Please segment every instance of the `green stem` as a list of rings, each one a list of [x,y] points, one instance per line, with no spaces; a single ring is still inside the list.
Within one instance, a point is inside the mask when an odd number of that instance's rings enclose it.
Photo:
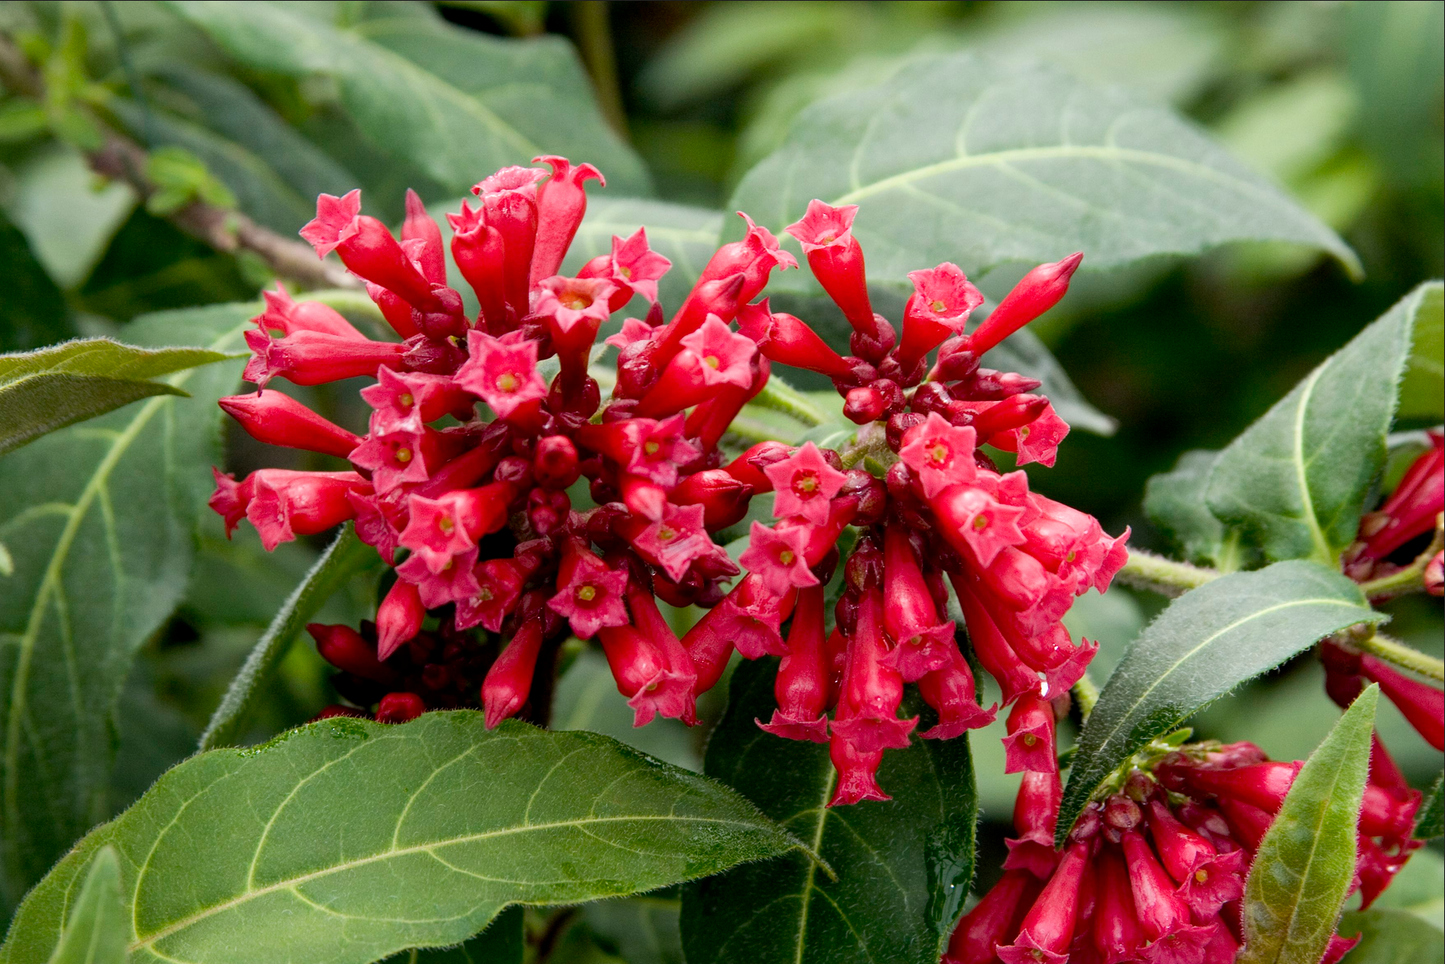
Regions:
[[[1221,575],[1218,571],[1172,560],[1139,549],[1129,549],[1128,559],[1116,578],[1125,584],[1137,588],[1146,589],[1167,596],[1177,596],[1188,590],[1199,587]]]
[[[1439,514],[1436,519],[1435,534],[1429,546],[1408,566],[1394,573],[1361,583],[1361,590],[1372,600],[1411,592],[1422,591],[1424,587],[1424,573],[1429,564],[1445,545],[1445,514]]]
[[[1370,638],[1351,643],[1358,648],[1390,663],[1439,682],[1445,682],[1445,662],[1420,652],[1409,646],[1383,634],[1376,632]]]
[[[814,406],[807,398],[791,386],[776,377],[771,377],[750,403],[784,413],[810,427],[815,427],[829,421],[827,415]]]
[[[1100,690],[1087,671],[1074,685],[1072,692],[1080,710],[1082,720],[1087,720],[1099,700]]]

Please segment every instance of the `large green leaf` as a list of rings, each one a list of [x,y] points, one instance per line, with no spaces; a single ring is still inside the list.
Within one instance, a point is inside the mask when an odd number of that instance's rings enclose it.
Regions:
[[[56,429],[99,415],[143,398],[158,395],[186,395],[178,386],[150,379],[226,358],[225,352],[195,348],[169,348],[149,349],[123,345],[105,337],[76,340],[30,352],[0,355],[0,455]]]
[[[1242,964],[1318,964],[1334,931],[1355,872],[1357,823],[1368,773],[1373,725],[1379,690],[1374,683],[1359,696],[1299,772],[1281,808],[1259,846],[1249,872],[1243,904],[1244,946],[1239,959]]]
[[[1438,964],[1445,956],[1445,933],[1409,912],[1391,908],[1374,908],[1364,912],[1348,912],[1342,915],[1339,930],[1344,937],[1360,936],[1360,943],[1344,958],[1349,964]]]
[[[629,237],[640,227],[646,228],[650,246],[671,260],[672,267],[659,284],[660,302],[669,314],[677,310],[718,246],[723,217],[719,211],[685,205],[614,195],[610,187],[601,191],[593,189],[586,215],[563,266],[564,273],[574,272],[592,257],[610,252],[612,236]]]
[[[880,783],[895,799],[828,809],[836,778],[825,745],[781,739],[761,731],[753,720],[771,716],[776,660],[741,664],[732,678],[728,708],[708,744],[705,771],[739,790],[821,855],[837,876],[799,854],[741,868],[685,887],[682,917],[683,940],[689,964],[845,964],[886,961],[890,964],[936,964],[962,907],[973,872],[976,801],[967,740],[916,741],[906,750],[888,750],[879,774]]]
[[[1086,251],[1086,266],[1107,267],[1161,254],[1188,254],[1238,239],[1289,241],[1327,250],[1355,272],[1359,260],[1335,233],[1172,111],[1141,102],[1117,89],[1096,87],[1040,64],[998,61],[968,53],[916,58],[880,84],[820,100],[801,114],[780,148],[746,174],[730,203],[776,229],[801,216],[811,198],[861,206],[854,232],[866,250],[872,275],[901,282],[908,271],[950,259],[974,274],[1004,262],[1049,262],[1077,249]]]
[[[93,850],[109,843],[120,856],[133,962],[365,964],[406,947],[453,945],[475,933],[509,904],[575,903],[652,889],[786,852],[798,843],[739,795],[707,778],[659,762],[597,734],[546,732],[513,720],[490,732],[477,711],[432,712],[400,727],[342,718],[308,725],[255,750],[217,750],[197,755],[170,771],[133,808],[88,836],[26,899],[0,952],[2,964],[44,962],[56,939],[68,892]]]
[[[14,570],[0,595],[0,887],[0,906],[11,907],[69,845],[109,811],[105,794],[113,750],[111,714],[135,651],[172,611],[184,593],[194,551],[194,529],[210,490],[209,466],[218,459],[218,397],[232,391],[240,378],[238,361],[170,375],[168,385],[191,392],[190,400],[165,396],[44,437],[0,460],[0,538],[12,551]],[[229,305],[152,315],[128,326],[127,336],[143,346],[195,341],[221,352],[238,349],[251,305]]]
[[[1081,732],[1061,808],[1057,837],[1062,844],[1079,813],[1103,781],[1154,739],[1177,728],[1191,716],[1241,683],[1272,669],[1325,636],[1356,623],[1381,621],[1387,617],[1372,611],[1356,584],[1321,565],[1293,560],[1255,571],[1225,575],[1173,601],[1128,648]]]
[[[1410,348],[1415,320],[1440,283],[1432,282],[1418,287],[1317,368],[1222,452],[1211,473],[1207,493],[1209,507],[1222,521],[1246,528],[1270,559],[1310,558],[1334,566],[1340,551],[1355,539],[1365,497],[1387,459],[1386,437],[1396,408],[1398,386]]]
[[[263,696],[265,683],[302,630],[333,594],[354,576],[368,567],[380,563],[375,550],[361,542],[352,525],[348,523],[287,599],[253,649],[232,682],[201,737],[200,750],[234,744],[242,733],[250,709],[255,700]]]
[[[1241,549],[1239,531],[1228,529],[1210,510],[1206,497],[1209,479],[1220,453],[1216,451],[1193,450],[1183,453],[1171,471],[1154,475],[1147,482],[1143,505],[1151,521],[1168,533],[1189,560],[1231,571],[1239,568]]]
[[[107,846],[96,851],[72,909],[68,913],[66,925],[48,964],[126,964],[127,955],[119,865],[114,849]]]
[[[251,70],[300,78],[323,76],[335,81],[341,102],[359,128],[381,149],[410,160],[447,189],[461,193],[500,166],[527,163],[538,154],[558,153],[595,164],[620,188],[637,194],[648,186],[641,162],[604,123],[574,51],[564,39],[549,37],[521,40],[499,39],[427,19],[402,16],[371,19],[340,26],[307,16],[288,5],[265,2],[242,5],[176,0],[167,5],[202,30],[229,55]]]

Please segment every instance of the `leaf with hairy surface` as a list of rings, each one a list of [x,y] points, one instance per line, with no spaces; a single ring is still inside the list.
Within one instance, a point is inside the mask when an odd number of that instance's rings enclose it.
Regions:
[[[193,555],[196,524],[211,490],[209,467],[218,460],[219,397],[232,392],[241,375],[239,361],[181,372],[166,379],[170,388],[190,392],[188,400],[168,395],[48,435],[0,460],[0,537],[11,551],[14,570],[0,596],[0,906],[8,910],[77,838],[108,813],[106,790],[114,746],[112,713],[135,651],[170,614],[184,594]],[[202,342],[210,352],[235,352],[254,305],[241,304],[168,312],[137,320],[126,329],[128,338],[142,345],[163,345],[185,340]]]
[[[1185,119],[1167,108],[1143,103],[1116,88],[1095,87],[1042,64],[1011,62],[962,53],[918,57],[877,85],[828,97],[803,110],[779,149],[748,172],[729,202],[776,230],[801,216],[812,197],[837,205],[861,203],[854,231],[867,253],[870,275],[902,282],[908,271],[949,259],[978,274],[1002,262],[1052,262],[1078,249],[1086,252],[1085,266],[1110,267],[1157,255],[1195,253],[1230,241],[1284,240],[1328,251],[1356,274],[1359,259],[1337,235],[1266,179],[1251,171]]]
[[[1208,508],[1225,523],[1243,528],[1271,560],[1310,558],[1334,567],[1341,551],[1355,539],[1365,498],[1387,457],[1387,434],[1396,409],[1398,388],[1411,346],[1414,326],[1438,281],[1418,287],[1317,368],[1221,453],[1208,479]]]
[[[682,919],[683,942],[689,964],[842,964],[888,961],[892,964],[937,964],[951,929],[961,912],[973,871],[976,800],[968,740],[915,740],[908,749],[886,752],[878,781],[895,800],[827,808],[837,779],[825,745],[781,739],[761,731],[753,720],[771,716],[776,660],[740,664],[730,683],[729,707],[708,744],[704,771],[741,791],[773,818],[814,849],[837,876],[799,854],[741,868],[684,887]]]
[[[1292,560],[1255,571],[1225,575],[1174,600],[1130,646],[1104,688],[1079,737],[1058,821],[1058,844],[1062,844],[1084,806],[1107,778],[1152,740],[1178,728],[1194,714],[1244,682],[1272,669],[1327,635],[1357,623],[1382,621],[1387,617],[1372,610],[1357,585],[1340,574],[1312,562]]]
[[[432,712],[399,727],[340,717],[311,724],[254,750],[218,750],[200,754],[172,769],[132,808],[88,836],[25,900],[0,951],[0,964],[39,964],[57,940],[68,893],[92,852],[108,843],[119,854],[132,962],[183,961],[199,964],[271,964],[278,960],[363,964],[407,948],[452,945],[475,934],[509,904],[569,904],[645,891],[787,852],[799,843],[734,791],[702,776],[662,763],[597,734],[548,732],[511,720],[488,732],[478,711]]]
[[[1259,845],[1247,879],[1243,907],[1244,946],[1239,956],[1240,964],[1319,964],[1337,924],[1355,872],[1357,823],[1368,773],[1374,719],[1379,687],[1373,683],[1360,694],[1297,775],[1275,819]]]
[[[114,849],[107,846],[99,849],[92,860],[72,910],[68,912],[66,926],[48,964],[126,964],[127,956],[119,864]]]

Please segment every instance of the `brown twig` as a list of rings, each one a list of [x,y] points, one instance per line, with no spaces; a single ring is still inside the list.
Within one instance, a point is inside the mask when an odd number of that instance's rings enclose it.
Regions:
[[[360,288],[362,283],[337,262],[318,259],[310,245],[281,236],[241,213],[196,200],[167,215],[167,219],[181,230],[221,252],[235,254],[246,250],[260,257],[276,275],[307,287]],[[90,117],[105,136],[101,148],[86,153],[90,168],[104,177],[129,184],[145,202],[158,190],[146,175],[147,154],[139,144],[105,124],[100,117]],[[0,82],[16,93],[42,100],[45,94],[44,79],[9,35],[0,31]]]

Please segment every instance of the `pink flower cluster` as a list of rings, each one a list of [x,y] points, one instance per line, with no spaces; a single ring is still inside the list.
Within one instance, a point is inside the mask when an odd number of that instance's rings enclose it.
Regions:
[[[980,368],[979,357],[1060,300],[1081,255],[1033,269],[974,332],[965,334],[965,322],[984,299],[953,263],[910,274],[916,290],[905,306],[901,332],[871,308],[860,245],[851,233],[855,207],[836,208],[814,200],[803,219],[787,229],[802,243],[811,271],[851,324],[850,356],[837,355],[806,322],[761,303],[742,310],[739,326],[771,360],[818,371],[832,378],[850,419],[862,426],[853,450],[841,453],[763,442],[726,467],[757,491],[775,491],[774,527],[753,523],[749,549],[738,560],[749,573],[693,632],[712,636],[696,644],[703,652],[725,654],[730,640],[746,658],[772,652],[784,656],[776,682],[778,709],[764,728],[778,736],[827,742],[840,776],[833,804],[888,799],[875,777],[885,749],[906,747],[918,720],[898,718],[904,683],[914,682],[939,719],[921,737],[946,739],[991,722],[996,711],[980,708],[973,675],[946,612],[952,585],[977,659],[999,683],[1005,706],[1023,698],[1062,696],[1081,677],[1097,645],[1076,644],[1060,621],[1075,597],[1093,588],[1104,591],[1126,558],[1125,535],[1112,539],[1092,517],[1031,491],[1023,471],[1000,473],[980,445],[1017,453],[1018,462],[1052,464],[1067,427],[1028,377]],[[862,531],[847,564],[833,633],[824,637],[821,589],[838,561],[832,547],[846,524]],[[1014,715],[1008,730],[1010,771],[1038,749],[1030,718]],[[864,458],[887,468],[881,481],[851,466]],[[790,613],[794,618],[786,643],[779,632]],[[926,357],[937,347],[940,355],[930,370]]]
[[[1143,768],[1130,770],[1119,791],[1087,807],[1060,853],[1052,847],[1062,789],[1057,764],[1047,765],[1043,754],[1029,764],[1017,798],[1013,821],[1019,837],[1011,840],[1003,876],[956,926],[943,964],[1064,964],[1068,961],[1086,964],[1232,964],[1242,943],[1241,900],[1250,863],[1302,764],[1270,762],[1253,743],[1188,745]],[[1373,764],[1359,823],[1359,858],[1356,883],[1368,907],[1419,842],[1408,841],[1420,795],[1406,790],[1392,763],[1384,770]],[[1356,941],[1333,937],[1323,964],[1334,964]],[[1053,751],[1053,715],[1046,703],[1035,705],[1048,734],[1040,738]]]
[[[744,240],[718,249],[678,312],[664,324],[656,283],[671,266],[640,230],[567,277],[558,272],[586,211],[585,181],[602,177],[593,167],[544,156],[551,169],[507,167],[473,187],[478,203],[450,216],[452,259],[481,306],[473,318],[448,280],[442,232],[412,192],[400,238],[360,210],[359,192],[319,199],[317,217],[300,232],[322,257],[334,251],[365,287],[399,340],[370,339],[332,309],[271,292],[247,339],[253,355],[245,375],[260,391],[221,400],[222,406],[256,439],[348,459],[350,472],[255,471],[240,482],[218,471],[212,504],[231,531],[244,517],[256,527],[266,548],[352,520],[360,537],[395,566],[396,579],[361,634],[345,627],[311,627],[322,655],[343,671],[338,685],[361,706],[375,705],[378,718],[404,721],[428,708],[475,704],[477,677],[489,726],[520,711],[528,701],[541,663],[550,686],[551,660],[567,633],[598,639],[640,725],[659,713],[693,722],[697,671],[655,602],[713,604],[738,569],[709,534],[742,518],[752,489],[722,470],[718,441],[741,407],[767,381],[768,361],[728,325],[762,288],[772,268],[794,264],[768,232],[751,224]],[[376,379],[360,393],[373,410],[366,435],[356,435],[269,386],[277,379],[310,386],[360,376]],[[621,347],[619,381],[607,406],[588,368],[602,324],[636,295],[650,304],[646,320],[629,319],[611,343]],[[569,491],[584,477],[598,508],[576,511]],[[499,654],[487,633],[510,640]],[[548,380],[540,366],[552,358],[556,373]]]

